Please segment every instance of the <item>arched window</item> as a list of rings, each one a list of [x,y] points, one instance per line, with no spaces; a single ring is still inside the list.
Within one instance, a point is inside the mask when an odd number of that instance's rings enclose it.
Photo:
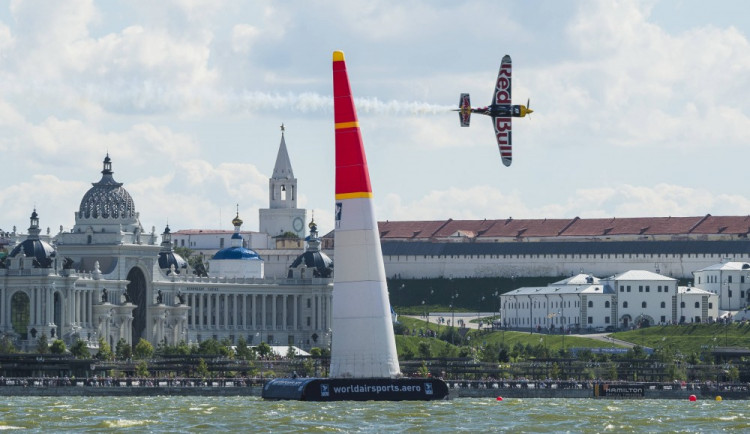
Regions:
[[[625,301],[623,303],[623,308],[628,308],[628,303],[629,302]]]
[[[663,300],[660,304],[661,309],[662,308],[665,308],[666,306],[666,304]]]
[[[642,308],[646,308],[647,307],[647,303],[648,302],[644,301],[642,303]]]
[[[605,301],[605,308],[609,308],[610,307],[610,303],[609,301]]]
[[[588,306],[589,308],[593,308],[593,301],[588,301]]]
[[[20,337],[23,340],[28,339],[28,327],[30,319],[30,300],[27,294],[20,291],[13,294],[11,301],[11,321],[13,329]]]
[[[681,302],[680,306],[681,308],[685,308],[685,302],[683,302],[685,301]]]
[[[700,308],[700,303],[696,301],[695,304],[695,308]]]

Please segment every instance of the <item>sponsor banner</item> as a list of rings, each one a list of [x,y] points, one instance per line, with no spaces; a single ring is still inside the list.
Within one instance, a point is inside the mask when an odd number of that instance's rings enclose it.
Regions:
[[[645,395],[645,386],[642,384],[610,384],[604,383],[602,384],[597,384],[595,388],[595,396],[601,397],[622,398],[643,398]]]
[[[445,399],[448,395],[448,387],[442,380],[431,378],[364,378],[360,379],[348,378],[299,378],[295,379],[273,379],[264,386],[263,397],[267,399],[292,399],[314,401],[334,401],[349,400],[360,401],[375,400],[390,401],[413,400],[428,400]]]

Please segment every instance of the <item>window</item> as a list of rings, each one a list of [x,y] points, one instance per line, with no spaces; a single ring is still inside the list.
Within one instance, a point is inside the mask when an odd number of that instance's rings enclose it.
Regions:
[[[728,293],[728,297],[730,297],[731,299],[732,295],[732,290],[729,290]]]
[[[727,276],[727,281],[728,283],[732,283],[732,276],[730,275]]]
[[[712,309],[713,307],[713,303],[709,303],[708,307],[710,308],[708,309]]]
[[[607,308],[611,307],[610,306],[610,302],[609,301],[605,301],[604,307]]]
[[[643,290],[643,286],[641,285],[639,285],[639,292],[641,292],[642,294]]]
[[[663,300],[660,304],[661,309],[662,308],[665,308],[666,306],[666,304]]]
[[[224,248],[225,239],[224,238],[220,238],[220,249]]]
[[[588,306],[589,308],[593,308],[593,301],[588,301]]]
[[[589,324],[593,324],[593,317],[589,316],[587,319],[588,323]]]
[[[631,287],[629,284],[626,288],[626,292],[631,292]]]
[[[642,303],[642,308],[646,308],[647,307],[647,303],[648,302],[644,301]]]
[[[681,302],[680,306],[681,308],[685,308],[685,302],[683,302],[685,301]]]
[[[620,292],[624,292],[624,285],[621,285],[620,288]]]
[[[660,285],[658,286],[657,287],[657,292],[662,292],[662,286]]]
[[[605,316],[605,324],[610,324],[610,318],[609,316]]]
[[[628,303],[629,302],[625,301],[623,303],[623,308],[627,308],[628,307]]]
[[[665,316],[661,316],[660,320],[662,324],[663,323],[666,323],[666,318]]]
[[[650,292],[650,286],[648,285],[646,285],[645,290],[645,292],[648,292],[646,293]]]
[[[700,308],[700,303],[696,301],[695,304],[695,308]]]

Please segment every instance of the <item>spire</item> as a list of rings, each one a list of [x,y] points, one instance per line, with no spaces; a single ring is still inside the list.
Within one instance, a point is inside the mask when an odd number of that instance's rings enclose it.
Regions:
[[[32,239],[35,240],[39,239],[39,235],[41,231],[39,227],[39,218],[35,208],[34,208],[30,218],[30,226],[28,230],[28,235],[29,233],[28,239]]]
[[[286,146],[284,135],[285,127],[282,123],[281,128],[282,135],[278,153],[272,177],[274,179],[290,179],[294,178],[293,172]]]

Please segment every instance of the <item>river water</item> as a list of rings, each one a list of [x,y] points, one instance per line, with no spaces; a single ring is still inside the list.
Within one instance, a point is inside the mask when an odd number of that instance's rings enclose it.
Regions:
[[[426,402],[352,402],[318,403],[287,401],[264,401],[256,397],[63,397],[5,397],[0,403],[0,430],[22,429],[26,432],[91,432],[114,431],[166,433],[171,432],[454,432],[650,432],[708,432],[727,431],[738,432],[750,430],[750,401],[626,400],[564,399],[515,399],[461,398],[450,401]]]

